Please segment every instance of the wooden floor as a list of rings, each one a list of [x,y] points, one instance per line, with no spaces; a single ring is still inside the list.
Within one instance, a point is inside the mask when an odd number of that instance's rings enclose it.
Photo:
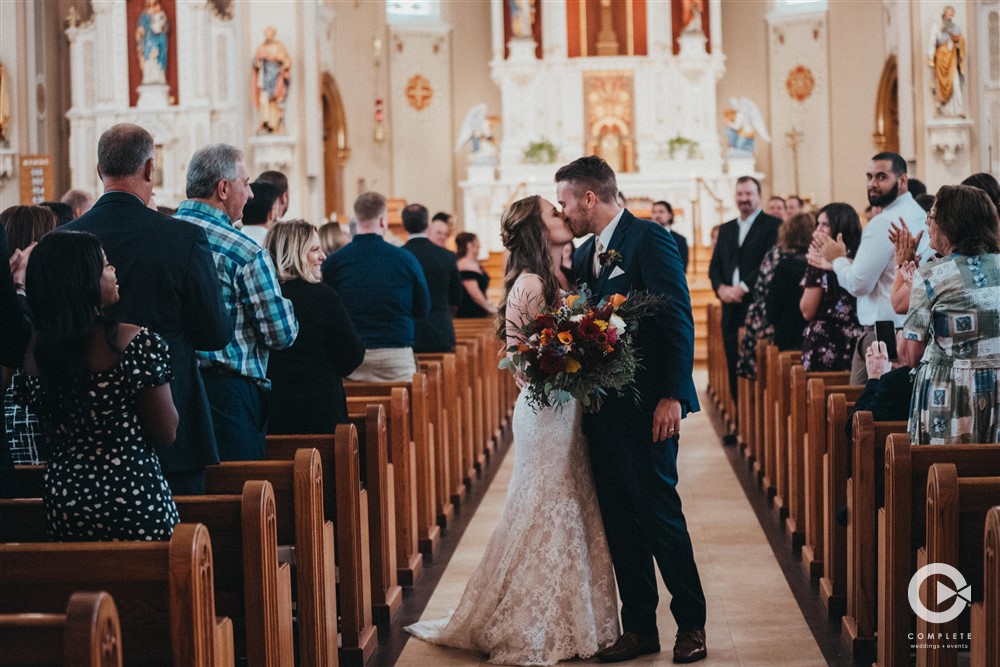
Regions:
[[[685,419],[680,451],[680,490],[708,603],[707,631],[709,658],[703,665],[815,666],[828,664],[787,582],[785,576],[712,423],[708,398],[701,398],[705,410]],[[423,619],[439,618],[457,605],[466,582],[482,556],[483,549],[501,513],[516,451],[516,444],[508,452],[476,512],[467,527],[422,614]],[[396,664],[404,667],[486,665],[482,656],[435,646],[412,638],[407,641]],[[663,653],[627,663],[638,665],[672,665],[670,651],[676,627],[669,612],[669,595],[661,584],[658,618]],[[696,386],[705,387],[707,376],[702,370],[696,372]]]

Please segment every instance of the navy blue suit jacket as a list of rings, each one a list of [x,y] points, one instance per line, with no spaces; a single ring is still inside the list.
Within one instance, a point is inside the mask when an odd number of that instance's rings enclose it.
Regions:
[[[591,287],[595,302],[616,293],[624,295],[633,290],[643,290],[663,296],[664,302],[654,314],[642,319],[634,342],[643,367],[636,375],[634,382],[641,395],[641,406],[636,407],[629,393],[622,397],[609,396],[602,411],[637,410],[650,416],[661,398],[674,398],[680,401],[683,414],[698,411],[700,407],[692,378],[694,354],[694,328],[690,297],[683,267],[676,243],[670,232],[658,224],[637,218],[625,209],[610,241],[608,250],[616,250],[621,256],[620,273],[610,266],[603,267],[595,280],[592,269],[595,241],[593,236],[578,248],[573,258],[573,269],[578,283],[586,283]]]
[[[162,336],[168,344],[174,378],[170,383],[173,401],[179,414],[177,437],[173,445],[158,452],[165,473],[194,470],[219,461],[210,409],[195,355],[195,350],[218,350],[230,342],[233,324],[222,302],[220,281],[204,230],[194,224],[166,216],[144,206],[139,198],[125,192],[111,192],[103,195],[89,212],[62,228],[69,230],[90,232],[98,237],[110,263],[115,266],[120,290],[120,301],[107,310],[116,320],[146,327]]]

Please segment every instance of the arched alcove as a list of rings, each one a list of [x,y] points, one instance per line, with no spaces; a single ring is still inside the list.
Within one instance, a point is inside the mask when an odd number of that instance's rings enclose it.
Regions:
[[[341,96],[334,78],[328,73],[323,73],[321,87],[322,114],[323,120],[324,177],[325,211],[327,218],[332,213],[345,214],[347,210],[344,200],[343,177],[343,166],[351,154],[348,144],[346,116]]]
[[[896,56],[891,54],[884,65],[876,97],[874,142],[879,151],[890,151],[898,153],[900,144],[899,139],[898,73]]]

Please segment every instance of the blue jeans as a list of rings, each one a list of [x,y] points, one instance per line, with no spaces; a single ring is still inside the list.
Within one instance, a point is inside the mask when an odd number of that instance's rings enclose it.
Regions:
[[[238,374],[214,369],[201,369],[206,392],[210,404],[220,461],[233,461],[263,460],[266,436],[267,410],[267,398],[264,390],[252,380]]]

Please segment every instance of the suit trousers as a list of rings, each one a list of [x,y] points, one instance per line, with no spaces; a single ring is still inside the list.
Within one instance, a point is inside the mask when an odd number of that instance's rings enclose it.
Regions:
[[[658,597],[654,563],[672,597],[670,608],[678,627],[683,630],[704,629],[706,618],[706,603],[676,485],[678,480],[677,465],[678,438],[655,443],[650,442],[645,419],[638,418],[640,428],[623,434],[621,416],[585,415],[585,432],[588,437],[595,485],[622,603],[622,629],[648,635],[657,634],[656,611]]]
[[[248,461],[264,459],[268,407],[266,393],[256,382],[237,373],[213,368],[202,368],[202,374],[206,392],[211,408],[220,461]]]

